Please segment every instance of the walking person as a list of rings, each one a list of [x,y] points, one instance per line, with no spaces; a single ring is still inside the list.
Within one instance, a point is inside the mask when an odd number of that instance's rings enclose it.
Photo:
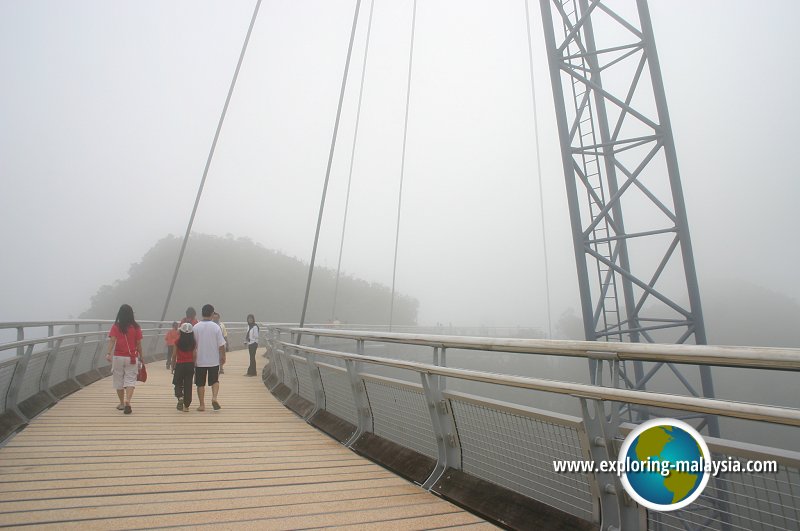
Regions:
[[[177,408],[179,411],[188,412],[192,401],[193,389],[193,382],[195,374],[195,363],[197,354],[196,350],[197,344],[191,323],[185,323],[180,326],[179,333],[179,339],[177,340],[173,349],[172,360],[172,365],[174,369],[173,383],[177,402]]]
[[[206,304],[201,308],[202,320],[193,327],[196,342],[195,383],[197,389],[199,405],[198,411],[205,411],[205,388],[207,383],[212,389],[212,406],[214,410],[222,409],[217,399],[219,388],[219,369],[226,362],[225,343],[220,327],[211,320],[215,308],[210,304]]]
[[[172,322],[172,328],[165,334],[166,354],[166,369],[174,369],[174,363],[173,359],[174,355],[174,346],[178,338],[180,337],[179,326],[179,322]]]
[[[247,317],[248,329],[245,338],[245,343],[248,347],[249,351],[250,363],[247,371],[246,376],[257,376],[255,356],[258,346],[258,340],[260,331],[253,314],[249,314]]]
[[[127,304],[121,304],[116,319],[108,334],[109,340],[106,358],[111,363],[112,371],[112,384],[117,393],[119,400],[118,410],[122,410],[126,414],[132,414],[131,401],[134,393],[140,363],[145,364],[141,358],[142,346],[141,342],[143,336],[140,325],[135,321],[134,313],[132,307]]]
[[[216,323],[220,328],[222,332],[223,336],[225,340],[225,351],[227,352],[229,351],[228,336],[227,330],[225,324],[220,321],[220,315],[217,311],[212,314],[212,321]],[[220,374],[224,374],[224,367],[220,366]]]
[[[186,309],[185,316],[179,323],[182,324],[188,322],[194,326],[199,322],[196,318],[196,310],[191,306]]]

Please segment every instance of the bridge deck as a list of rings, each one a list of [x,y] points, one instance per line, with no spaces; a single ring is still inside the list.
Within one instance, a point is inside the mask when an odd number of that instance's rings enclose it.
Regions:
[[[138,386],[132,403],[133,415],[125,415],[115,409],[116,397],[107,378],[61,400],[0,449],[0,526],[39,526],[116,529],[220,525],[226,528],[297,529],[335,526],[398,529],[430,529],[460,525],[491,527],[486,522],[427,492],[346,449],[288,411],[268,393],[259,378],[245,378],[246,352],[231,352],[225,375],[221,376],[220,411],[211,411],[209,394],[206,411],[178,412],[172,397],[171,378],[161,361],[149,364],[149,382]]]

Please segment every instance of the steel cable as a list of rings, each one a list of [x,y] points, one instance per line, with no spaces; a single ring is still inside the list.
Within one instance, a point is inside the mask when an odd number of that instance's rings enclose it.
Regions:
[[[414,0],[413,5],[411,34],[407,82],[407,92],[405,112],[400,177],[398,199],[396,232],[392,278],[392,284],[389,321],[389,331],[392,331],[396,278],[397,260],[400,228],[402,197],[406,153],[408,122],[412,73],[413,58],[417,4],[417,0]]]
[[[335,321],[336,317],[336,313],[341,266],[349,205],[354,159],[358,136],[362,103],[363,90],[370,40],[373,15],[374,0],[371,0],[369,13],[365,49],[359,91],[356,117],[351,155],[349,168],[346,197],[340,242],[332,310],[331,320]]]
[[[546,303],[548,330],[548,338],[552,338],[551,309],[551,305],[549,283],[549,271],[546,238],[542,178],[538,119],[534,80],[535,82],[529,9],[528,0],[523,0],[525,7],[525,16],[528,45],[529,67],[531,82],[531,93],[533,110],[534,128],[534,133],[536,149],[537,172],[538,180],[542,233],[542,244],[545,272]]]
[[[331,169],[335,148],[340,120],[352,52],[361,0],[356,0],[356,4],[354,14],[350,38],[341,87],[329,154],[318,215],[318,219],[315,234],[304,299],[300,321],[300,328],[304,326],[317,249]]]
[[[257,0],[254,9],[244,41],[219,120],[205,166],[188,224],[182,243],[175,269],[173,274],[160,321],[164,321],[171,298],[193,224],[213,157],[226,114],[236,83],[260,6],[262,0]]]

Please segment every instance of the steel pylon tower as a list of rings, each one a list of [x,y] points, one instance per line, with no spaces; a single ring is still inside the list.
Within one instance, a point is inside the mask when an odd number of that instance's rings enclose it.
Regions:
[[[706,339],[693,255],[675,148],[647,2],[643,0],[614,1],[614,9],[602,0],[540,0],[568,199],[586,340],[706,344]],[[620,369],[620,384],[641,390],[659,369],[658,365],[645,374],[642,364],[635,364],[633,376]],[[693,395],[714,396],[710,369],[700,368],[702,390],[696,390],[678,368],[668,367]],[[719,433],[716,417],[704,418],[700,426],[716,437]]]

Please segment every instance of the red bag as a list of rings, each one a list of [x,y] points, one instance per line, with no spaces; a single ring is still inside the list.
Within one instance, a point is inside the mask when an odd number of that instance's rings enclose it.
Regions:
[[[127,341],[127,337],[125,337],[126,343],[129,353],[132,365],[136,360],[140,360],[140,364],[137,375],[137,381],[142,382],[146,382],[147,376],[146,366],[144,362],[140,352],[137,351],[131,352],[130,347]]]
[[[139,368],[137,377],[137,381],[142,382],[146,382],[147,378],[147,374],[146,365],[142,362],[141,366]]]

